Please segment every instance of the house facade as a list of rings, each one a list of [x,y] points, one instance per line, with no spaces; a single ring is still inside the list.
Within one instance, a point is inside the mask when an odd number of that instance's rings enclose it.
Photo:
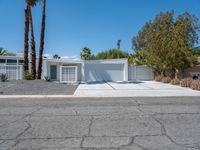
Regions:
[[[51,80],[53,80],[61,82],[101,82],[112,81],[117,82],[124,81],[128,81],[128,60],[126,59],[115,59],[95,60],[83,60],[63,59],[44,59],[43,66],[43,75],[42,73],[43,78],[46,76],[50,77]]]

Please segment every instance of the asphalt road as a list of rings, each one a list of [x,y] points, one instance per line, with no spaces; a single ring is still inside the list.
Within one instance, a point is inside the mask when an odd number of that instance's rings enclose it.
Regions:
[[[0,150],[200,150],[200,97],[181,97],[177,98],[172,98],[98,98],[94,99],[90,98],[70,99],[0,99]]]

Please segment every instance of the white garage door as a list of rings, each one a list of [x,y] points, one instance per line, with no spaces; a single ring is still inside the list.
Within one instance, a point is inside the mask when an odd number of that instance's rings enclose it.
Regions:
[[[103,82],[110,81],[124,81],[124,64],[86,64],[85,67],[85,77],[87,82],[100,82],[105,81]]]

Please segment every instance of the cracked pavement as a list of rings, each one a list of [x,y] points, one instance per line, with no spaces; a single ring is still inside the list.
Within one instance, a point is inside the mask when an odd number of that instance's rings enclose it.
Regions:
[[[154,98],[141,98],[78,98],[56,99],[0,99],[0,150],[200,150],[200,97],[186,97]]]

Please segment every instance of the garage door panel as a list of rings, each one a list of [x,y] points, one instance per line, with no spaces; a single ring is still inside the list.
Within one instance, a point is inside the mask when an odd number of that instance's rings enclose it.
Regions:
[[[85,68],[86,74],[85,72],[86,77],[86,81],[90,82],[107,81],[123,81],[124,79],[124,65],[122,64],[86,64],[86,70]]]

